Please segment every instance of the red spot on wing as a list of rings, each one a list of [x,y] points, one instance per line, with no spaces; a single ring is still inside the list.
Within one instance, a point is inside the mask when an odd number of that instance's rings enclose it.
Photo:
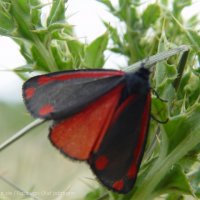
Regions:
[[[34,87],[30,87],[26,89],[25,90],[25,97],[26,99],[30,99],[34,94],[36,89]]]
[[[129,178],[134,178],[137,172],[137,168],[135,162],[133,162],[128,171],[127,176]]]
[[[39,115],[43,116],[47,115],[52,112],[54,111],[54,107],[50,104],[45,104],[45,105],[41,107],[39,111]]]
[[[56,124],[52,128],[49,137],[53,145],[59,149],[65,154],[69,155],[69,156],[80,160],[84,160],[88,159],[91,154],[95,149],[102,139],[109,125],[118,102],[121,95],[121,91],[123,87],[123,85],[117,87],[100,98],[94,102],[90,104],[82,111]]]
[[[115,181],[112,186],[113,188],[114,189],[119,191],[123,189],[124,185],[124,181],[122,180],[117,180],[119,181]]]
[[[50,76],[43,75],[38,78],[38,84],[41,85],[46,84],[53,81],[63,81],[71,79],[80,78],[98,78],[103,77],[116,76],[120,76],[124,75],[124,72],[115,70],[117,71],[94,71],[86,72],[88,71],[82,72],[77,72],[69,73],[57,74]]]
[[[95,162],[95,166],[97,170],[104,170],[108,164],[109,161],[107,157],[108,156],[102,155],[100,156],[99,156]]]
[[[149,91],[144,109],[143,116],[142,114],[141,127],[140,125],[141,129],[139,136],[138,142],[134,152],[135,162],[136,163],[140,162],[139,159],[143,149],[144,143],[146,136],[147,130],[148,132],[147,128],[148,130],[149,115],[151,100],[151,95]]]

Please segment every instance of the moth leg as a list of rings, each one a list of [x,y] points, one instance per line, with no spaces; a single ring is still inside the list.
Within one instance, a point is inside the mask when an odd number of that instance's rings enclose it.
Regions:
[[[151,118],[155,121],[161,124],[166,124],[169,120],[169,118],[167,118],[167,119],[163,121],[159,120],[154,116],[151,114],[150,113]]]
[[[157,91],[153,88],[151,88],[152,91],[158,99],[162,102],[168,102],[168,100],[162,99],[159,95]]]

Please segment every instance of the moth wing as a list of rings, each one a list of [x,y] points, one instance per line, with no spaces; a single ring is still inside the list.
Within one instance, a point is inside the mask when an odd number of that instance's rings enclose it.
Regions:
[[[124,72],[115,70],[78,70],[76,71],[68,71],[52,73],[46,75],[42,75],[34,77],[25,82],[23,86],[23,95],[25,104],[27,108],[32,115],[37,118],[52,119],[56,120],[64,118],[74,114],[78,112],[85,107],[90,103],[106,93],[119,84],[124,81]]]
[[[110,189],[120,193],[126,193],[130,191],[133,186],[136,179],[144,151],[145,144],[148,130],[149,122],[149,116],[151,99],[150,92],[145,95],[133,95],[128,97],[119,107],[115,113],[112,120],[111,124],[102,141],[96,152],[94,152],[88,160],[88,164],[89,163],[94,173],[101,182]]]
[[[61,121],[56,122],[52,127],[50,131],[49,138],[53,145],[58,149],[64,154],[74,159],[83,160],[87,160],[96,146],[97,142],[103,138],[106,131],[109,125],[118,104],[120,98],[123,85],[120,85],[115,88],[87,106],[87,107],[78,113],[67,118]]]

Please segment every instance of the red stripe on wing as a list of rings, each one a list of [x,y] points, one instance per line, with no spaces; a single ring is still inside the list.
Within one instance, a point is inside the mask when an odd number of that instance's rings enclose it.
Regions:
[[[124,72],[115,70],[117,71],[92,71],[88,72],[86,71],[77,72],[75,71],[72,73],[69,72],[65,74],[57,74],[49,76],[45,75],[39,77],[38,80],[38,84],[41,85],[46,84],[53,81],[63,81],[71,79],[80,78],[98,78],[103,77],[116,76],[120,76],[124,75]]]
[[[96,142],[102,139],[98,139],[103,137],[109,125],[116,107],[120,98],[122,89],[125,86],[120,85],[97,100],[89,105],[81,112],[76,114],[71,117],[59,122],[52,127],[49,137],[53,145],[57,148],[62,152],[70,157],[80,160],[84,160],[88,159],[91,153],[94,149]]]
[[[141,126],[140,124],[141,129],[138,140],[137,145],[133,154],[134,159],[127,173],[127,177],[130,179],[135,178],[139,169],[138,169],[140,165],[141,159],[142,158],[145,144],[146,136],[147,138],[146,133],[147,135],[148,131],[149,115],[151,102],[151,93],[149,92],[147,96],[147,100],[145,105],[143,115],[142,114]]]
[[[116,120],[117,118],[124,109],[129,103],[129,102],[134,100],[136,96],[137,95],[133,95],[131,96],[127,99],[126,100],[122,105],[118,108],[117,109],[113,116],[112,115],[112,119],[110,119],[106,122],[108,123],[110,123],[105,126],[106,129],[107,129],[108,125],[113,124]],[[104,134],[103,134],[98,138],[97,144],[96,142],[95,146],[94,151],[98,151],[100,145],[103,139]],[[101,132],[103,133],[107,130],[102,130],[104,131]]]
[[[134,99],[138,97],[136,96],[138,95],[134,94],[130,96],[120,105],[120,106],[116,111],[113,117],[112,122],[113,124],[124,109],[125,109],[130,102],[134,101]]]
[[[137,164],[139,161],[140,156],[141,158],[142,149],[143,151],[144,142],[146,138],[146,135],[148,130],[149,116],[151,101],[151,93],[149,92],[147,96],[147,100],[146,103],[142,117],[141,123],[142,121],[140,128],[141,126],[141,130],[139,136],[138,142],[136,148],[134,152],[134,156]]]

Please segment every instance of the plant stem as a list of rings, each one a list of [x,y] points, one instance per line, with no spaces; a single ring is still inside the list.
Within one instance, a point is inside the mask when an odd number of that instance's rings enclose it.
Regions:
[[[1,144],[0,145],[0,151],[2,151],[3,150],[14,142],[21,138],[24,135],[31,130],[35,128],[41,124],[45,122],[45,120],[39,119],[36,120],[26,126],[22,129],[16,133],[11,137]]]

